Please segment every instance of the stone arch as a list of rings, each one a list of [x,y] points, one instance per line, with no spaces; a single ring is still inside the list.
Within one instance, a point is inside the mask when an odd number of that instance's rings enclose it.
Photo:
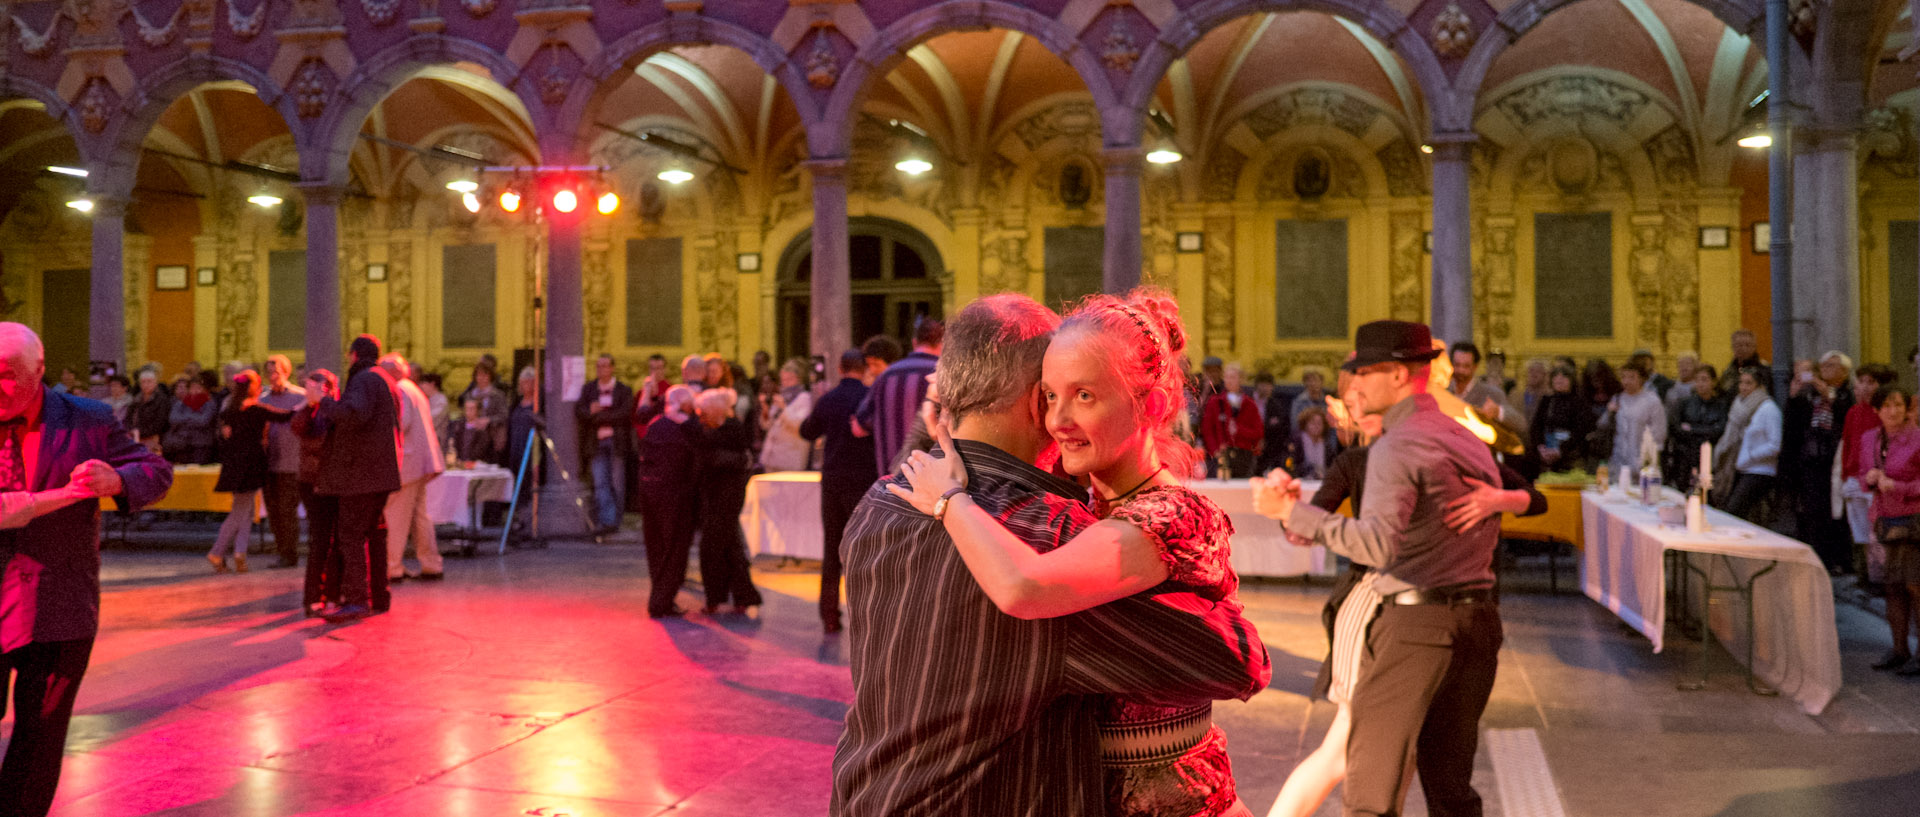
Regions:
[[[1553,13],[1584,0],[1522,0],[1500,13],[1492,25],[1482,31],[1455,75],[1448,94],[1435,96],[1430,104],[1435,118],[1437,132],[1468,131],[1479,105],[1478,99],[1486,76],[1498,56]],[[1756,0],[1687,0],[1710,12],[1735,31],[1751,36],[1764,22],[1764,6]]]
[[[725,45],[741,51],[780,85],[800,115],[803,128],[811,132],[819,114],[811,87],[802,71],[778,45],[763,35],[731,23],[701,16],[688,19],[675,18],[648,25],[606,45],[582,70],[582,79],[557,108],[553,124],[581,136],[589,131],[585,117],[596,110],[617,85],[615,76],[651,54],[680,45]],[[587,143],[593,140],[577,136]]]
[[[77,137],[81,132],[70,119],[70,106],[53,89],[14,73],[0,73],[0,100],[11,99],[33,100],[39,102],[48,116],[62,124],[69,138],[73,139],[85,156],[85,147],[83,141]]]
[[[1212,30],[1247,15],[1264,12],[1313,11],[1337,16],[1355,23],[1384,44],[1408,64],[1424,103],[1432,110],[1451,88],[1445,73],[1427,41],[1407,23],[1405,16],[1380,0],[1202,0],[1164,28],[1152,47],[1146,49],[1120,102],[1128,110],[1136,113],[1132,126],[1136,134],[1141,126],[1138,121],[1152,100],[1154,91],[1172,64]]]
[[[357,133],[377,105],[424,66],[469,62],[480,65],[525,107],[537,135],[548,131],[547,108],[538,93],[530,93],[522,88],[520,69],[499,52],[468,39],[443,35],[414,35],[360,63],[349,76],[341,78],[336,92],[302,144],[302,177],[340,187],[349,181],[351,160]]]
[[[198,86],[221,81],[239,81],[251,86],[264,104],[277,111],[298,143],[303,135],[293,102],[264,71],[246,62],[215,56],[192,54],[143,77],[133,97],[125,101],[118,113],[89,152],[89,140],[77,140],[95,175],[89,177],[89,189],[100,195],[123,197],[131,194],[141,155],[141,148],[160,117],[172,104]]]
[[[1513,196],[1522,165],[1536,152],[1558,139],[1575,138],[1588,142],[1595,150],[1611,154],[1621,162],[1628,193],[1638,201],[1657,198],[1660,187],[1657,172],[1645,149],[1649,140],[1680,121],[1674,101],[1638,78],[1612,70],[1588,67],[1560,66],[1531,72],[1491,90],[1475,121],[1476,130],[1488,141],[1505,146],[1516,141],[1530,150],[1503,150],[1490,169],[1487,192],[1497,201]],[[1552,116],[1525,127],[1512,125],[1496,127],[1482,118],[1497,115],[1496,108],[1509,98],[1551,84],[1585,81],[1605,84],[1645,97],[1625,119],[1615,120],[1583,116],[1577,126],[1565,117]]]
[[[881,77],[915,45],[946,32],[995,28],[1017,31],[1033,38],[1069,65],[1081,79],[1103,116],[1107,144],[1125,145],[1126,132],[1114,133],[1114,127],[1133,117],[1117,116],[1120,101],[1107,81],[1105,69],[1098,56],[1082,46],[1075,33],[1058,20],[1001,0],[985,0],[969,3],[937,3],[902,17],[861,46],[836,84],[820,119],[820,127],[810,131],[809,143],[815,157],[845,157],[851,149],[853,117],[869,82]],[[1137,142],[1137,123],[1133,127]]]
[[[1282,162],[1289,162],[1299,153],[1309,148],[1319,148],[1336,154],[1336,159],[1343,158],[1357,170],[1362,193],[1357,197],[1349,197],[1330,191],[1326,198],[1386,198],[1390,185],[1385,169],[1372,150],[1358,137],[1332,125],[1316,124],[1293,128],[1277,133],[1262,143],[1260,151],[1251,157],[1236,182],[1236,191],[1238,200],[1266,202],[1286,199],[1261,196],[1259,188],[1270,169]],[[1344,169],[1336,167],[1337,171],[1344,173]]]

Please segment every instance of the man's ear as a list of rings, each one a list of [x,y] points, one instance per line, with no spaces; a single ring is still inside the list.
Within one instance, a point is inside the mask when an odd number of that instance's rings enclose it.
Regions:
[[[1027,401],[1031,414],[1031,419],[1037,424],[1044,425],[1046,414],[1045,396],[1041,385],[1036,382],[1030,389],[1029,396]]]

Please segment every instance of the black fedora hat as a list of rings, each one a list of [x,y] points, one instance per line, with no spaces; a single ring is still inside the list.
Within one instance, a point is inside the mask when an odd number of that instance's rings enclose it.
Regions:
[[[1349,372],[1373,365],[1388,362],[1414,363],[1430,361],[1442,353],[1434,348],[1430,329],[1426,324],[1394,320],[1381,320],[1363,324],[1356,333],[1355,355],[1340,367]]]

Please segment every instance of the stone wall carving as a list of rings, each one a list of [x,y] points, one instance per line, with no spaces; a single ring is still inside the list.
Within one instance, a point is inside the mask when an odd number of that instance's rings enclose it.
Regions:
[[[1206,236],[1204,268],[1205,294],[1204,347],[1208,354],[1230,354],[1235,346],[1237,327],[1237,272],[1235,262],[1235,219],[1230,215],[1210,215],[1204,220]]]
[[[1656,348],[1667,354],[1699,349],[1700,306],[1699,287],[1698,207],[1669,203],[1662,206],[1662,238],[1668,261],[1660,287],[1663,295],[1664,325],[1660,344]]]
[[[1376,152],[1375,156],[1384,172],[1387,182],[1389,195],[1395,197],[1413,197],[1427,195],[1430,191],[1431,175],[1424,165],[1414,147],[1404,140],[1396,140]]]
[[[1475,326],[1479,328],[1480,340],[1489,348],[1505,348],[1513,342],[1512,324],[1514,315],[1517,266],[1515,235],[1517,221],[1511,216],[1494,216],[1484,219],[1474,234],[1480,239],[1481,249],[1479,264],[1474,276]]]
[[[1323,87],[1307,87],[1277,96],[1245,115],[1241,120],[1263,141],[1284,130],[1307,125],[1330,125],[1358,137],[1364,137],[1381,114],[1379,110],[1365,100],[1336,89]]]
[[[128,235],[123,242],[123,291],[125,323],[123,370],[132,368],[147,359],[147,330],[149,318],[146,300],[146,271],[149,267],[151,240],[145,236]]]
[[[1524,130],[1549,119],[1561,117],[1577,118],[1595,116],[1621,125],[1630,122],[1654,100],[1644,92],[1599,76],[1581,74],[1549,78],[1514,91],[1493,102],[1493,106],[1518,127]]]
[[[356,197],[349,197],[339,205],[340,257],[337,268],[342,290],[341,311],[343,338],[351,338],[369,331],[369,300],[366,270],[368,263],[367,226],[373,215],[370,201]]]
[[[1050,106],[1030,116],[1013,127],[1013,132],[1029,151],[1034,151],[1057,138],[1065,137],[1098,139],[1100,135],[1100,121],[1098,111],[1089,100],[1073,100]]]
[[[1636,311],[1633,342],[1639,348],[1658,349],[1663,346],[1665,323],[1662,286],[1673,276],[1672,265],[1667,255],[1663,234],[1667,219],[1659,214],[1636,214],[1631,219],[1633,237],[1629,265],[1629,282]]]
[[[1279,353],[1256,359],[1248,368],[1254,372],[1271,372],[1279,379],[1298,380],[1302,372],[1309,367],[1315,367],[1327,372],[1334,372],[1346,360],[1346,351],[1326,351],[1304,350]]]
[[[1208,202],[1231,202],[1236,198],[1238,180],[1248,160],[1247,156],[1230,145],[1222,144],[1216,147],[1208,157],[1203,173],[1202,184],[1202,200]]]
[[[1424,321],[1427,298],[1424,277],[1421,273],[1421,263],[1424,252],[1423,214],[1419,212],[1396,212],[1390,217],[1389,228],[1390,255],[1389,260],[1389,281],[1390,317],[1395,320]]]
[[[582,270],[582,291],[584,303],[585,345],[586,354],[591,357],[612,350],[609,338],[611,306],[613,301],[611,281],[614,272],[610,269],[610,241],[604,237],[595,237],[583,241]]]
[[[729,262],[733,257],[732,249],[736,243],[732,232],[720,232],[711,240],[701,239],[694,242],[696,294],[699,314],[699,349],[710,352],[715,350],[730,359],[737,359],[739,354],[738,311],[738,275]]]
[[[1692,138],[1678,125],[1673,125],[1648,140],[1644,147],[1659,183],[1664,187],[1679,189],[1689,189],[1697,185],[1698,171]]]
[[[1343,151],[1317,146],[1308,147],[1275,157],[1266,164],[1255,190],[1255,198],[1260,201],[1315,200],[1328,197],[1354,199],[1365,198],[1367,193],[1364,175],[1357,161]],[[1319,195],[1311,195],[1315,190],[1324,191]],[[1308,178],[1318,179],[1309,183]]]
[[[411,240],[397,239],[389,242],[387,255],[388,295],[388,315],[387,340],[390,348],[404,349],[414,353],[413,314],[413,253]]]

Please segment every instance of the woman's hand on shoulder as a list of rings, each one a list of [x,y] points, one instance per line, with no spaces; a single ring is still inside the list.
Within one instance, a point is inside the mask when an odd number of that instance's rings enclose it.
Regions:
[[[917,451],[910,454],[902,466],[902,472],[912,490],[903,490],[898,485],[887,484],[888,491],[907,501],[923,513],[931,515],[942,496],[955,488],[964,489],[967,481],[964,462],[945,426],[934,429],[938,443],[947,456],[935,459],[929,452]]]

